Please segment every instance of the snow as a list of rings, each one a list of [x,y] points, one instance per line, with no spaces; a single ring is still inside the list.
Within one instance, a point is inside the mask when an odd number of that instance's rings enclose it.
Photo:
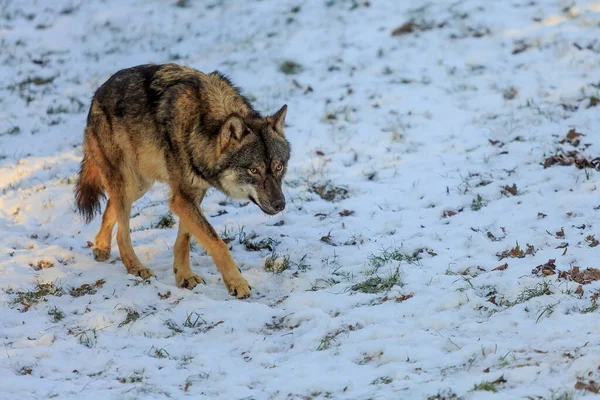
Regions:
[[[589,160],[600,155],[598,107],[588,107],[593,96],[600,97],[600,45],[597,41],[600,5],[593,1],[459,1],[329,0],[325,2],[198,0],[44,1],[0,0],[0,341],[0,399],[80,398],[365,399],[549,399],[594,398],[590,381],[600,381],[600,325],[594,295],[600,293],[599,282],[580,285],[554,275],[539,277],[531,269],[555,258],[558,270],[598,268],[598,247],[590,246],[589,234],[598,236],[600,174],[593,169],[541,164],[558,149],[577,150]],[[192,268],[208,282],[190,291],[175,287],[171,267],[176,228],[153,228],[167,211],[168,188],[158,185],[134,205],[132,236],[136,253],[158,276],[147,283],[126,274],[114,242],[110,262],[96,264],[87,245],[98,229],[99,218],[86,227],[74,211],[72,189],[81,156],[81,140],[92,92],[117,69],[143,63],[172,61],[208,72],[217,69],[229,75],[265,114],[289,104],[286,132],[293,149],[285,189],[288,205],[283,214],[268,218],[256,206],[230,201],[214,190],[202,204],[216,230],[230,236],[233,255],[253,289],[252,298],[241,301],[229,296],[210,257],[196,244],[192,252]],[[32,293],[50,282],[62,292],[44,296],[25,310],[18,293]],[[397,284],[368,294],[358,290],[368,278],[388,279],[397,272]],[[252,235],[278,242],[274,250],[248,251],[242,241]],[[518,245],[535,247],[534,254],[500,260],[497,255]],[[374,276],[373,259],[386,251],[420,258],[381,262]],[[310,188],[329,183],[339,196],[328,202]],[[579,147],[559,142],[573,128],[583,134]],[[285,74],[278,68],[288,59],[302,66],[297,74]],[[391,32],[413,19],[415,31],[392,37]],[[517,184],[516,196],[502,189]],[[276,270],[264,270],[269,257]]]

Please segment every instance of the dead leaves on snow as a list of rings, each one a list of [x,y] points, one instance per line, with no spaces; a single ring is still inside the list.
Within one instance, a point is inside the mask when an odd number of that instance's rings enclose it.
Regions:
[[[578,149],[567,151],[562,150],[564,149],[558,149],[556,154],[545,159],[542,165],[546,168],[555,165],[566,166],[575,165],[578,169],[590,168],[595,169],[600,171],[600,157],[596,157],[591,159],[581,154]],[[569,144],[577,149],[581,144],[581,137],[585,135],[576,131],[575,129],[570,129],[564,138],[559,141],[558,144]],[[590,145],[583,145],[584,150]]]
[[[583,390],[598,394],[600,393],[600,384],[594,380],[590,380],[586,382],[581,380],[580,380],[575,384],[574,388],[577,390]]]
[[[582,285],[588,284],[594,281],[600,280],[600,270],[595,268],[586,268],[585,270],[581,271],[579,267],[573,266],[570,271],[563,271],[559,273],[559,278],[570,280],[578,283]]]
[[[546,263],[539,265],[532,270],[532,274],[542,277],[558,274],[558,278],[578,283],[582,285],[588,284],[594,281],[600,280],[600,270],[595,268],[588,268],[582,271],[580,267],[574,266],[569,270],[558,270],[557,268],[555,259],[549,259]],[[583,293],[583,289],[581,287],[581,293]]]
[[[532,274],[536,275],[537,276],[547,276],[556,274],[556,270],[555,259],[549,259],[546,263],[539,265],[532,270]]]
[[[534,255],[536,251],[533,245],[527,244],[526,246],[526,250],[523,250],[517,242],[516,246],[511,249],[506,250],[500,253],[497,253],[496,256],[499,257],[499,260],[502,260],[506,258],[524,258],[528,255]]]
[[[543,162],[544,169],[557,164],[561,166],[566,166],[575,165],[579,169],[592,168],[600,171],[600,156],[590,160],[581,155],[578,151],[569,151],[562,154],[557,154],[549,157]]]
[[[595,247],[600,243],[594,236],[596,235],[588,235],[585,239],[585,240],[588,244],[589,247]]]

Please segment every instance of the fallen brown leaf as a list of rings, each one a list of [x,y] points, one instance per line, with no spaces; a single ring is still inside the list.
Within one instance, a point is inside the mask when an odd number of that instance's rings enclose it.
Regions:
[[[511,186],[506,185],[503,190],[504,190],[505,193],[509,193],[516,197],[517,193],[517,188],[516,184],[514,184]]]
[[[426,30],[429,28],[427,26],[417,23],[413,21],[408,21],[399,27],[393,30],[391,34],[391,36],[399,36],[408,34],[417,31],[421,31]]]
[[[395,298],[395,302],[400,303],[398,302],[403,302],[413,297],[413,295],[411,294],[407,295],[403,295]]]
[[[497,267],[492,269],[492,271],[502,271],[507,269],[508,267],[508,263],[505,263]]]
[[[591,392],[596,394],[600,393],[600,385],[596,382],[592,380],[587,381],[589,382],[579,381],[575,384],[575,389],[578,390],[583,390]]]
[[[556,274],[556,270],[555,259],[550,259],[544,264],[539,265],[532,270],[532,274],[539,276],[547,276]]]
[[[565,138],[559,141],[559,143],[563,144],[567,142],[571,144],[572,146],[576,147],[580,144],[580,140],[578,138],[586,135],[577,132],[573,127],[572,129],[570,129]]]
[[[39,260],[36,265],[30,264],[34,269],[34,270],[38,271],[42,269],[46,269],[54,267],[54,263],[51,262],[46,260]]]
[[[600,242],[593,236],[595,235],[588,235],[585,239],[588,243],[589,247],[596,247]]]
[[[453,216],[457,214],[457,212],[453,210],[444,210],[442,214],[443,219],[444,218]]]

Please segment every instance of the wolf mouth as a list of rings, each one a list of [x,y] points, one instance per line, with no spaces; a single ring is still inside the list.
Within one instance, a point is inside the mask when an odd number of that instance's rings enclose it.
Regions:
[[[278,213],[277,211],[269,210],[266,209],[261,206],[252,196],[248,196],[249,200],[253,202],[256,205],[265,213],[269,215],[274,215]]]

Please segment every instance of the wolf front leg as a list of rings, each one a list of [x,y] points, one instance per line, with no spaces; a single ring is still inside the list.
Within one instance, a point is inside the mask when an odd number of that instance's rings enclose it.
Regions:
[[[173,269],[175,276],[177,286],[182,288],[193,289],[198,284],[205,283],[204,279],[198,275],[194,274],[191,269],[190,262],[190,234],[186,229],[182,221],[180,219],[178,234],[173,248],[174,252],[174,258]]]
[[[240,299],[246,298],[250,296],[250,288],[232,257],[226,245],[221,239],[214,229],[207,220],[201,211],[198,204],[193,197],[180,193],[174,193],[171,199],[170,205],[173,212],[180,218],[180,222],[186,230],[196,237],[200,243],[213,259],[223,278],[225,284],[228,289],[230,294]]]

